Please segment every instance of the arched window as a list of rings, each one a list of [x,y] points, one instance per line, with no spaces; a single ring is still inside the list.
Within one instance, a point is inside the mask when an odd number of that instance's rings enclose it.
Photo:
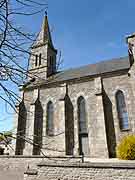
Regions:
[[[122,91],[118,90],[116,94],[116,101],[118,116],[120,125],[120,129],[123,130],[124,129],[128,129],[129,128],[128,119],[128,114],[125,101],[124,95]]]
[[[35,55],[35,67],[38,66],[38,55]]]
[[[79,133],[87,133],[87,129],[86,116],[85,103],[85,99],[81,96],[80,98],[79,96],[78,103],[78,111],[79,125]]]
[[[48,102],[47,107],[47,120],[46,124],[47,122],[46,127],[46,134],[49,136],[53,136],[54,134],[54,121],[53,123],[54,119],[54,109],[53,104],[50,100],[50,102]]]
[[[42,63],[42,56],[40,52],[39,57],[39,67]]]
[[[85,100],[81,95],[78,99],[77,106],[78,104],[78,123],[79,127],[78,125],[79,131],[79,153],[80,155],[84,154],[85,155],[89,155],[89,150],[88,135],[88,130],[86,117],[86,113]]]

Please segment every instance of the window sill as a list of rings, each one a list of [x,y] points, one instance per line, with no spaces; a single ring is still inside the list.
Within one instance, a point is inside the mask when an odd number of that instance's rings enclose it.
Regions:
[[[131,131],[131,128],[127,128],[125,129],[121,129],[120,128],[121,132],[126,132],[124,131],[128,132],[126,131]]]
[[[54,133],[49,133],[51,134],[46,134],[47,137],[51,137],[55,136]]]

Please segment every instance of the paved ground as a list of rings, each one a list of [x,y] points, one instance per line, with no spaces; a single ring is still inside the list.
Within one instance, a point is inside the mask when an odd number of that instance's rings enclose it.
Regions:
[[[2,171],[0,169],[0,180],[23,180],[23,172],[25,171],[21,170],[20,171],[16,170],[7,170],[9,169]]]

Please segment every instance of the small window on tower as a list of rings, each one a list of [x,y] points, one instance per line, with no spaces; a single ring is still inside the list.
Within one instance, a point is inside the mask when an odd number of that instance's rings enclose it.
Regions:
[[[52,57],[50,55],[49,67],[51,67]]]
[[[42,63],[42,56],[40,52],[39,59],[39,67]]]
[[[53,56],[51,56],[50,59],[50,70],[52,74],[53,71]]]
[[[35,68],[38,64],[38,55],[35,55]]]

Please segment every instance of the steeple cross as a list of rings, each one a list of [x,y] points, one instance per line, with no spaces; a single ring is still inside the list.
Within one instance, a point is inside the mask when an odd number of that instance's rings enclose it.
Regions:
[[[47,11],[45,11],[45,15],[47,16]]]

